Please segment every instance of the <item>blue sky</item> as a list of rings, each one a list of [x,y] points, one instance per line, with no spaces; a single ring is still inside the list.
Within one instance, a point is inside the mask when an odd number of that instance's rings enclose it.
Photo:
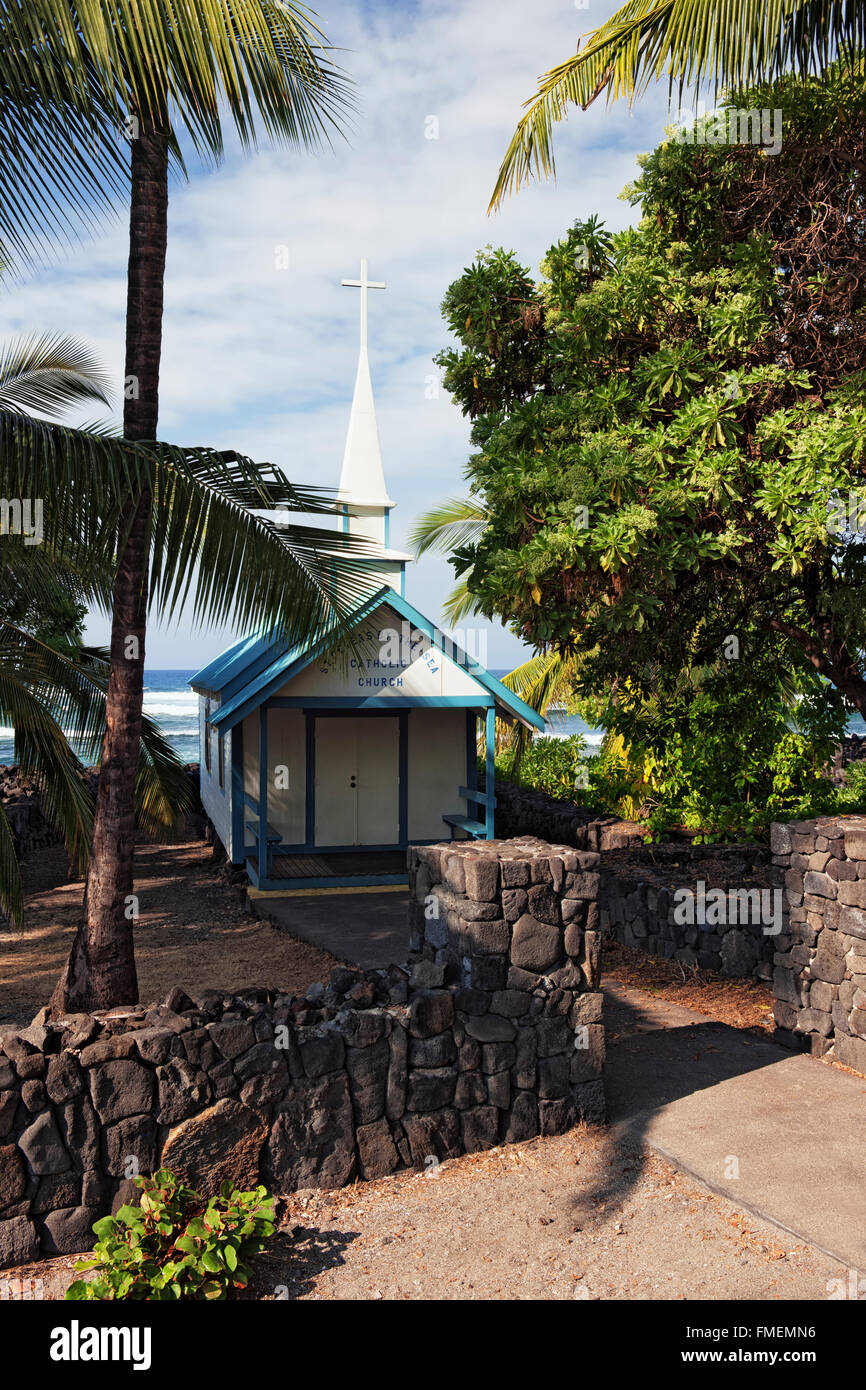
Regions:
[[[371,278],[388,282],[387,292],[370,294],[370,354],[386,477],[395,501],[391,543],[401,546],[416,514],[437,500],[462,493],[470,427],[442,391],[430,399],[431,358],[447,341],[438,306],[448,285],[486,242],[511,248],[535,271],[540,257],[576,218],[598,213],[615,229],[634,219],[633,210],[617,196],[637,172],[635,156],[658,143],[667,119],[666,89],[652,92],[630,113],[624,104],[574,113],[557,136],[558,183],[529,186],[492,219],[485,211],[500,159],[538,75],[575,49],[579,36],[599,26],[618,8],[614,0],[533,0],[464,0],[406,5],[316,0],[321,23],[356,83],[359,109],[349,141],[322,155],[264,148],[251,157],[232,147],[216,172],[193,169],[189,184],[174,184],[170,199],[160,437],[177,443],[232,447],[278,464],[295,480],[337,485],[356,363],[358,295],[339,286],[367,255]],[[87,338],[121,389],[126,258],[125,215],[99,240],[81,245],[60,264],[5,292],[3,332],[61,330]],[[183,617],[170,627],[149,626],[147,666],[191,668],[205,664],[238,634],[231,628],[196,629]],[[409,568],[406,596],[436,621],[453,576],[445,560],[427,559]],[[495,624],[487,631],[487,661],[494,668],[517,664],[526,650],[504,628]],[[94,614],[87,630],[90,640],[107,641],[107,621]],[[431,116],[438,122],[438,138],[430,140]],[[276,265],[285,246],[289,269]]]

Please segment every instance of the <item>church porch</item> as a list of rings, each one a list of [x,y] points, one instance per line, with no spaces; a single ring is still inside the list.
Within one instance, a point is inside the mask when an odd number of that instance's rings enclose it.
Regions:
[[[447,837],[493,837],[495,704],[492,697],[396,699],[390,695],[357,699],[270,698],[232,731],[232,763],[236,771],[232,859],[245,866],[253,888],[287,892],[334,886],[392,885],[407,882],[406,852],[410,844],[436,843]],[[488,794],[477,790],[478,719],[484,731]],[[257,734],[255,757],[247,744]]]

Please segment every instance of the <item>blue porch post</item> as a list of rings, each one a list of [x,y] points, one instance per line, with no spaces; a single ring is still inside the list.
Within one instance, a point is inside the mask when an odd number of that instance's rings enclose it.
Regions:
[[[258,877],[260,886],[268,876],[268,834],[267,830],[268,808],[267,728],[267,702],[260,705],[259,714],[259,826],[258,843]]]
[[[495,705],[489,705],[486,710],[485,726],[486,730],[486,778],[485,783],[486,805],[485,827],[486,839],[494,839],[495,795]]]
[[[229,736],[231,740],[231,821],[232,825],[231,862],[236,865],[245,863],[244,845],[245,837],[244,831],[245,819],[243,762],[243,722],[234,727]]]
[[[473,791],[477,790],[478,784],[477,714],[474,709],[466,709],[466,785],[469,790]]]

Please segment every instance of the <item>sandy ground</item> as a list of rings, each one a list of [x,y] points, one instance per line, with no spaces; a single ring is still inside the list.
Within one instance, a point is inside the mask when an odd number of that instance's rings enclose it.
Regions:
[[[579,1128],[564,1136],[535,1140],[445,1162],[431,1173],[409,1173],[332,1192],[308,1191],[281,1201],[282,1223],[268,1250],[256,1260],[254,1281],[243,1296],[260,1300],[760,1300],[826,1300],[830,1280],[847,1277],[847,1271],[835,1261],[717,1196],[655,1156],[613,1143],[609,1130]],[[17,1280],[13,1293],[30,1286],[34,1298],[59,1299],[76,1275],[71,1255],[0,1273],[0,1299],[5,1277]]]
[[[694,967],[683,966],[677,961],[648,956],[645,952],[606,939],[604,945],[603,968],[604,976],[723,1022],[732,1027],[767,1034],[774,1030],[772,988],[767,984],[753,979],[731,979]]]
[[[136,851],[136,890],[140,900],[140,916],[135,929],[136,956],[141,1000],[160,1002],[175,984],[194,994],[204,988],[279,987],[289,992],[302,992],[310,983],[326,978],[336,958],[244,913],[240,892],[226,887],[212,861],[210,847],[200,840],[169,846],[143,845]],[[47,1001],[65,963],[81,909],[83,884],[68,881],[65,851],[46,850],[25,866],[25,926],[23,932],[0,932],[0,1026],[25,1025]]]

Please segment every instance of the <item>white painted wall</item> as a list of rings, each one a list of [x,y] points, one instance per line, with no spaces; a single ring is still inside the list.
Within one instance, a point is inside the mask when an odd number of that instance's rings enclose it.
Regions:
[[[199,695],[200,791],[203,807],[214,826],[217,835],[229,855],[231,850],[231,733],[226,734],[221,741],[214,729],[205,730],[205,716],[206,698]],[[205,736],[210,738],[211,772],[207,772],[205,757]],[[224,775],[224,788],[219,787],[219,772],[220,742],[222,746]],[[219,699],[211,698],[211,715],[219,706]]]
[[[305,723],[303,711],[294,709],[273,709],[268,712],[268,761],[269,767],[268,820],[281,834],[285,843],[303,843],[305,836],[305,792],[306,770]],[[288,774],[288,788],[276,788],[278,769],[281,783]]]
[[[436,840],[450,838],[450,831],[441,818],[444,813],[467,813],[466,803],[458,796],[458,787],[466,783],[466,756],[465,709],[413,709],[409,711],[408,726],[409,741],[408,758],[409,792],[408,809],[408,840]]]
[[[305,835],[305,781],[306,775],[305,722],[302,710],[273,709],[268,712],[268,761],[269,767],[268,822],[279,831],[286,843],[303,843]],[[243,720],[243,759],[245,792],[259,800],[259,712],[255,711]],[[288,769],[288,787],[276,788],[277,770]],[[252,808],[246,807],[245,821],[256,818]],[[245,847],[252,847],[252,836],[245,830]]]
[[[470,673],[434,646],[422,651],[417,632],[387,605],[383,605],[369,620],[357,629],[358,656],[347,654],[344,662],[336,655],[310,664],[278,693],[283,696],[320,695],[343,696],[460,696],[483,695],[487,693]]]

